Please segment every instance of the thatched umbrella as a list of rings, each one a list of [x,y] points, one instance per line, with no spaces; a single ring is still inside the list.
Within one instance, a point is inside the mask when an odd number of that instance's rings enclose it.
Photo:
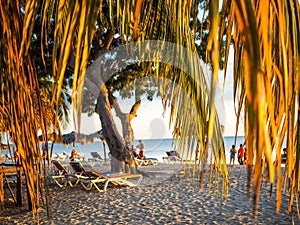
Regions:
[[[102,130],[100,130],[90,134],[84,134],[73,131],[70,133],[61,135],[54,133],[49,134],[48,136],[48,140],[52,142],[51,151],[50,155],[52,156],[53,145],[54,143],[58,143],[67,145],[71,144],[75,145],[75,143],[86,144],[92,143],[96,140],[94,139],[99,139],[101,140],[103,144],[105,160],[106,158],[106,143]],[[39,136],[40,140],[42,140],[42,138],[43,137]]]
[[[104,138],[102,134],[102,130],[101,130],[94,133],[88,134],[77,133],[74,131],[68,134],[66,134],[62,135],[62,143],[65,144],[78,143],[82,144],[86,144],[93,143],[95,139],[101,139],[102,142]]]

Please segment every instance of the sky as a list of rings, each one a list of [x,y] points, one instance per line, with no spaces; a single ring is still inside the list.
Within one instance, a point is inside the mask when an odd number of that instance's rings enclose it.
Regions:
[[[157,98],[152,101],[148,101],[146,98],[142,98],[141,105],[137,112],[137,117],[132,120],[132,126],[134,133],[135,139],[151,139],[172,138],[172,126],[169,130],[169,108],[164,114],[160,98]],[[222,93],[223,75],[223,71],[220,71],[219,76],[219,90],[216,99],[217,111],[218,111],[221,123],[225,126],[224,136],[235,136],[235,129],[236,119],[233,99],[233,50],[230,50],[230,53],[226,79],[223,92]],[[87,117],[84,113],[81,118],[81,126],[80,133],[90,134],[101,129],[101,123],[98,115],[97,114],[92,117]],[[129,112],[135,100],[134,99],[118,100],[123,112]],[[240,125],[238,131],[238,136],[243,136],[243,120],[240,118]],[[75,130],[72,122],[70,125],[63,133],[67,133]],[[121,132],[121,124],[119,119],[115,117],[116,124]]]

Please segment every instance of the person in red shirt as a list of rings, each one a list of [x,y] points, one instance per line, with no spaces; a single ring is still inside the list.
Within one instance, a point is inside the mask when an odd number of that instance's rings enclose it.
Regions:
[[[243,165],[244,149],[242,144],[240,144],[240,147],[238,151],[238,161],[240,165]]]
[[[139,154],[139,159],[144,159],[145,158],[144,151],[144,145],[142,141],[143,140],[139,140],[139,145],[138,145],[135,147],[140,149]]]

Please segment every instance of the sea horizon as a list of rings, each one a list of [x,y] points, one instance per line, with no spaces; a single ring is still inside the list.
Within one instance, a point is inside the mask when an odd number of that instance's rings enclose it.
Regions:
[[[149,158],[157,158],[159,162],[163,162],[163,157],[166,157],[168,151],[176,150],[172,143],[173,138],[153,139],[141,139],[145,146],[145,156]],[[76,143],[75,147],[77,152],[83,156],[87,159],[92,158],[91,152],[98,152],[103,159],[108,158],[109,152],[109,148],[107,144],[105,145],[106,157],[105,157],[103,144],[101,140],[97,140],[93,143],[89,144],[84,144]],[[52,157],[55,157],[56,153],[63,157],[70,154],[73,144],[66,145],[62,144],[56,144],[55,142],[52,153]],[[226,162],[229,161],[229,151],[231,147],[234,142],[235,136],[224,136],[224,141],[226,156]],[[244,136],[237,136],[236,142],[236,146],[239,146],[239,144],[244,144],[245,140],[244,141]],[[133,146],[136,147],[139,139],[135,139],[133,142]],[[66,154],[63,156],[64,152]]]
[[[175,150],[171,140],[174,140],[170,137],[166,138],[147,138],[141,139],[145,146],[145,156],[149,158],[157,158],[161,163],[163,160],[162,158],[167,156],[166,152],[170,151]],[[83,156],[87,159],[92,158],[91,152],[98,152],[103,159],[109,157],[109,148],[107,144],[105,146],[105,152],[103,143],[99,138],[92,143],[86,144],[75,143],[75,147],[77,152],[82,156]],[[59,155],[65,158],[70,154],[74,144],[67,144],[69,145],[54,143],[52,151],[52,159],[58,155]],[[224,136],[224,141],[226,156],[226,158],[231,147],[234,142],[235,136]],[[244,143],[244,136],[236,136],[236,146]],[[135,139],[133,142],[133,146],[136,147],[139,139]],[[51,154],[51,147],[52,143],[49,141],[49,150]],[[3,157],[7,152],[3,149],[2,153]],[[106,156],[104,155],[106,151]],[[229,161],[229,156],[228,159]]]

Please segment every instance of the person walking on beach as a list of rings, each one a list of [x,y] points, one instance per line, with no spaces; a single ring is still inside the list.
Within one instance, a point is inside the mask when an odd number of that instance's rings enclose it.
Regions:
[[[235,145],[232,145],[232,148],[230,150],[230,164],[231,166],[231,162],[234,166],[235,159],[235,155],[237,151],[236,152]]]
[[[238,151],[238,161],[240,165],[243,165],[244,149],[242,144],[240,144],[240,147]]]
[[[138,145],[135,147],[140,149],[139,154],[139,159],[144,159],[145,158],[144,151],[144,145],[142,141],[143,140],[139,140],[139,145]]]

